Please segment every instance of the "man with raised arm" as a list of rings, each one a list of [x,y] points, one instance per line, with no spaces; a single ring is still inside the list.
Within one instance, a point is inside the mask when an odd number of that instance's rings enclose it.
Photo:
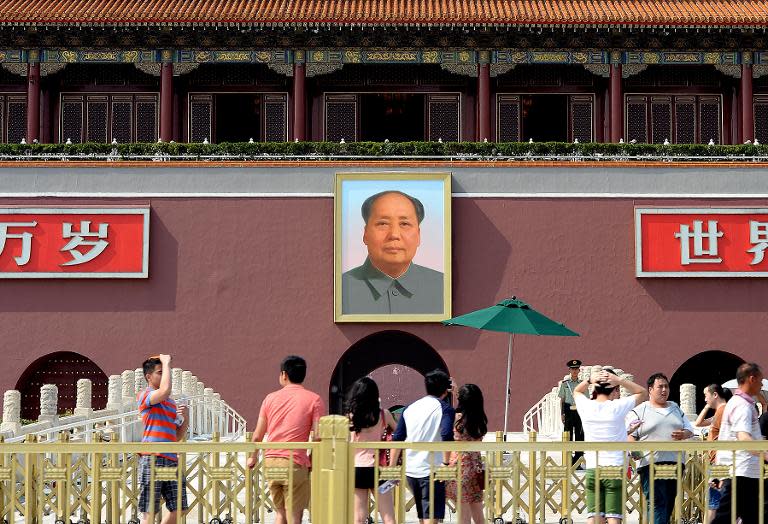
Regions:
[[[599,371],[580,383],[574,390],[574,399],[583,425],[586,442],[624,442],[628,439],[624,418],[633,408],[648,398],[647,390],[631,381],[618,377],[612,368],[604,367]],[[626,453],[622,451],[601,451],[598,462],[595,451],[586,453],[587,523],[603,522],[603,516],[609,524],[620,524],[623,517],[622,498],[622,481],[615,479],[600,479],[600,508],[596,508],[596,496],[595,469],[599,466],[624,466]],[[587,393],[590,384],[594,384],[595,399],[588,398]],[[619,398],[620,387],[627,389],[632,396]]]
[[[143,426],[142,442],[177,442],[183,439],[189,423],[187,409],[184,405],[178,408],[171,396],[171,356],[163,353],[157,357],[151,357],[143,363],[143,370],[148,387],[138,395],[138,407]],[[138,506],[142,524],[147,524],[151,494],[150,490],[151,456],[155,455],[155,467],[178,467],[178,460],[175,453],[152,453],[141,455],[139,462],[139,478],[140,493]],[[169,512],[162,520],[162,524],[176,523],[179,509],[183,512],[188,508],[186,493],[186,481],[182,477],[181,492],[181,508],[178,508],[179,488],[177,481],[154,481],[154,513],[160,512],[160,498],[164,498]]]

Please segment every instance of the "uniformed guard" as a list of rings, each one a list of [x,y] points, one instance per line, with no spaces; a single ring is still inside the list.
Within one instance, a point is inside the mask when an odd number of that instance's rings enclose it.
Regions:
[[[581,420],[577,411],[573,395],[573,391],[579,383],[578,375],[582,363],[579,359],[568,360],[566,364],[569,369],[570,375],[567,379],[561,381],[559,388],[558,395],[561,400],[561,416],[565,431],[569,432],[573,441],[584,441],[584,434]],[[576,451],[572,458],[572,464],[576,464],[579,458],[583,456],[583,451]]]

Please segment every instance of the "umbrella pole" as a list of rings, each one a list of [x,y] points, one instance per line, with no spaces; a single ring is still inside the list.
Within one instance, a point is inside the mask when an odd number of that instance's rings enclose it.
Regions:
[[[513,338],[514,336],[511,332],[509,336],[507,365],[506,378],[505,400],[504,421],[504,435],[503,439],[506,441],[506,436],[508,424],[508,411],[509,401],[510,379],[512,356]]]

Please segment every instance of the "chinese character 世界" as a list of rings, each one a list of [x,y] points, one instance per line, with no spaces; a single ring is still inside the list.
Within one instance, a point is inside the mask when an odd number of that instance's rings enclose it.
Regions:
[[[33,234],[28,232],[18,233],[8,233],[8,227],[36,227],[37,222],[18,222],[0,223],[0,255],[3,252],[7,239],[20,239],[22,242],[22,250],[21,255],[13,258],[18,266],[26,265],[30,261],[32,244],[31,243]]]
[[[750,243],[754,246],[746,251],[753,253],[754,257],[750,265],[755,265],[761,263],[764,258],[764,253],[768,245],[768,223],[755,221],[750,221]]]
[[[80,221],[80,231],[73,231],[73,224],[64,222],[63,227],[63,239],[72,238],[60,251],[69,251],[73,259],[60,265],[64,266],[69,266],[81,264],[91,261],[101,254],[109,244],[106,240],[108,233],[108,223],[99,224],[98,231],[91,232],[90,227],[91,221]],[[89,250],[83,254],[77,248],[80,246],[90,246]],[[84,240],[89,237],[93,238],[97,238],[100,240]]]
[[[674,234],[675,238],[679,238],[681,243],[681,265],[687,265],[694,263],[721,263],[723,259],[718,257],[717,239],[723,236],[723,232],[717,230],[717,220],[709,220],[707,232],[703,230],[703,221],[693,221],[693,230],[686,224],[680,225],[680,232]],[[693,256],[691,256],[691,242],[693,245]],[[703,248],[705,239],[707,244],[707,249]]]

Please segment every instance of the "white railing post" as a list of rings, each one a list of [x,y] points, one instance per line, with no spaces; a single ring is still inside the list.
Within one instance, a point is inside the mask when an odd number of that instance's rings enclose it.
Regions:
[[[76,406],[74,410],[74,414],[80,416],[91,417],[93,412],[92,405],[92,383],[90,379],[84,379],[79,379],[76,384]]]
[[[204,388],[204,408],[205,412],[204,417],[204,434],[212,434],[214,430],[213,421],[213,393],[214,393],[212,388]]]
[[[135,402],[136,397],[134,392],[135,388],[135,372],[132,370],[124,370],[121,375],[122,403],[127,406],[132,406]]]
[[[2,423],[0,423],[0,432],[5,433],[11,433],[15,436],[21,431],[21,396],[19,390],[7,390],[3,396],[3,402]]]
[[[122,413],[133,411],[137,406],[136,396],[134,395],[135,383],[135,370],[124,370],[121,374],[121,379]],[[127,425],[127,418],[123,416],[120,420],[120,442],[130,442],[135,439],[134,430],[134,425]]]
[[[182,387],[182,374],[183,372],[181,368],[172,368],[172,398],[178,398],[181,393]]]
[[[626,373],[621,377],[625,380],[629,381],[634,382],[634,375]],[[630,395],[630,393],[626,388],[622,387],[620,389],[620,393],[621,397],[626,397]]]
[[[108,397],[106,407],[107,410],[113,410],[118,412],[118,413],[122,411],[122,379],[121,375],[110,375],[108,379]]]
[[[38,422],[48,422],[54,425],[58,422],[58,389],[56,385],[50,384],[44,384],[40,390],[40,413],[38,418]]]
[[[195,415],[195,433],[199,435],[204,433],[204,418],[205,414],[204,397],[203,399],[205,386],[204,383],[198,380],[195,387],[196,402],[195,407],[196,414]]]
[[[213,411],[215,423],[214,424],[214,431],[220,433],[218,434],[223,435],[224,431],[223,416],[222,418],[223,410],[221,404],[221,395],[218,393],[213,393]]]
[[[147,382],[142,368],[137,368],[134,373],[134,393],[135,397],[147,387]]]
[[[697,416],[696,409],[696,386],[693,384],[688,383],[680,385],[680,408],[687,417],[692,420]]]

